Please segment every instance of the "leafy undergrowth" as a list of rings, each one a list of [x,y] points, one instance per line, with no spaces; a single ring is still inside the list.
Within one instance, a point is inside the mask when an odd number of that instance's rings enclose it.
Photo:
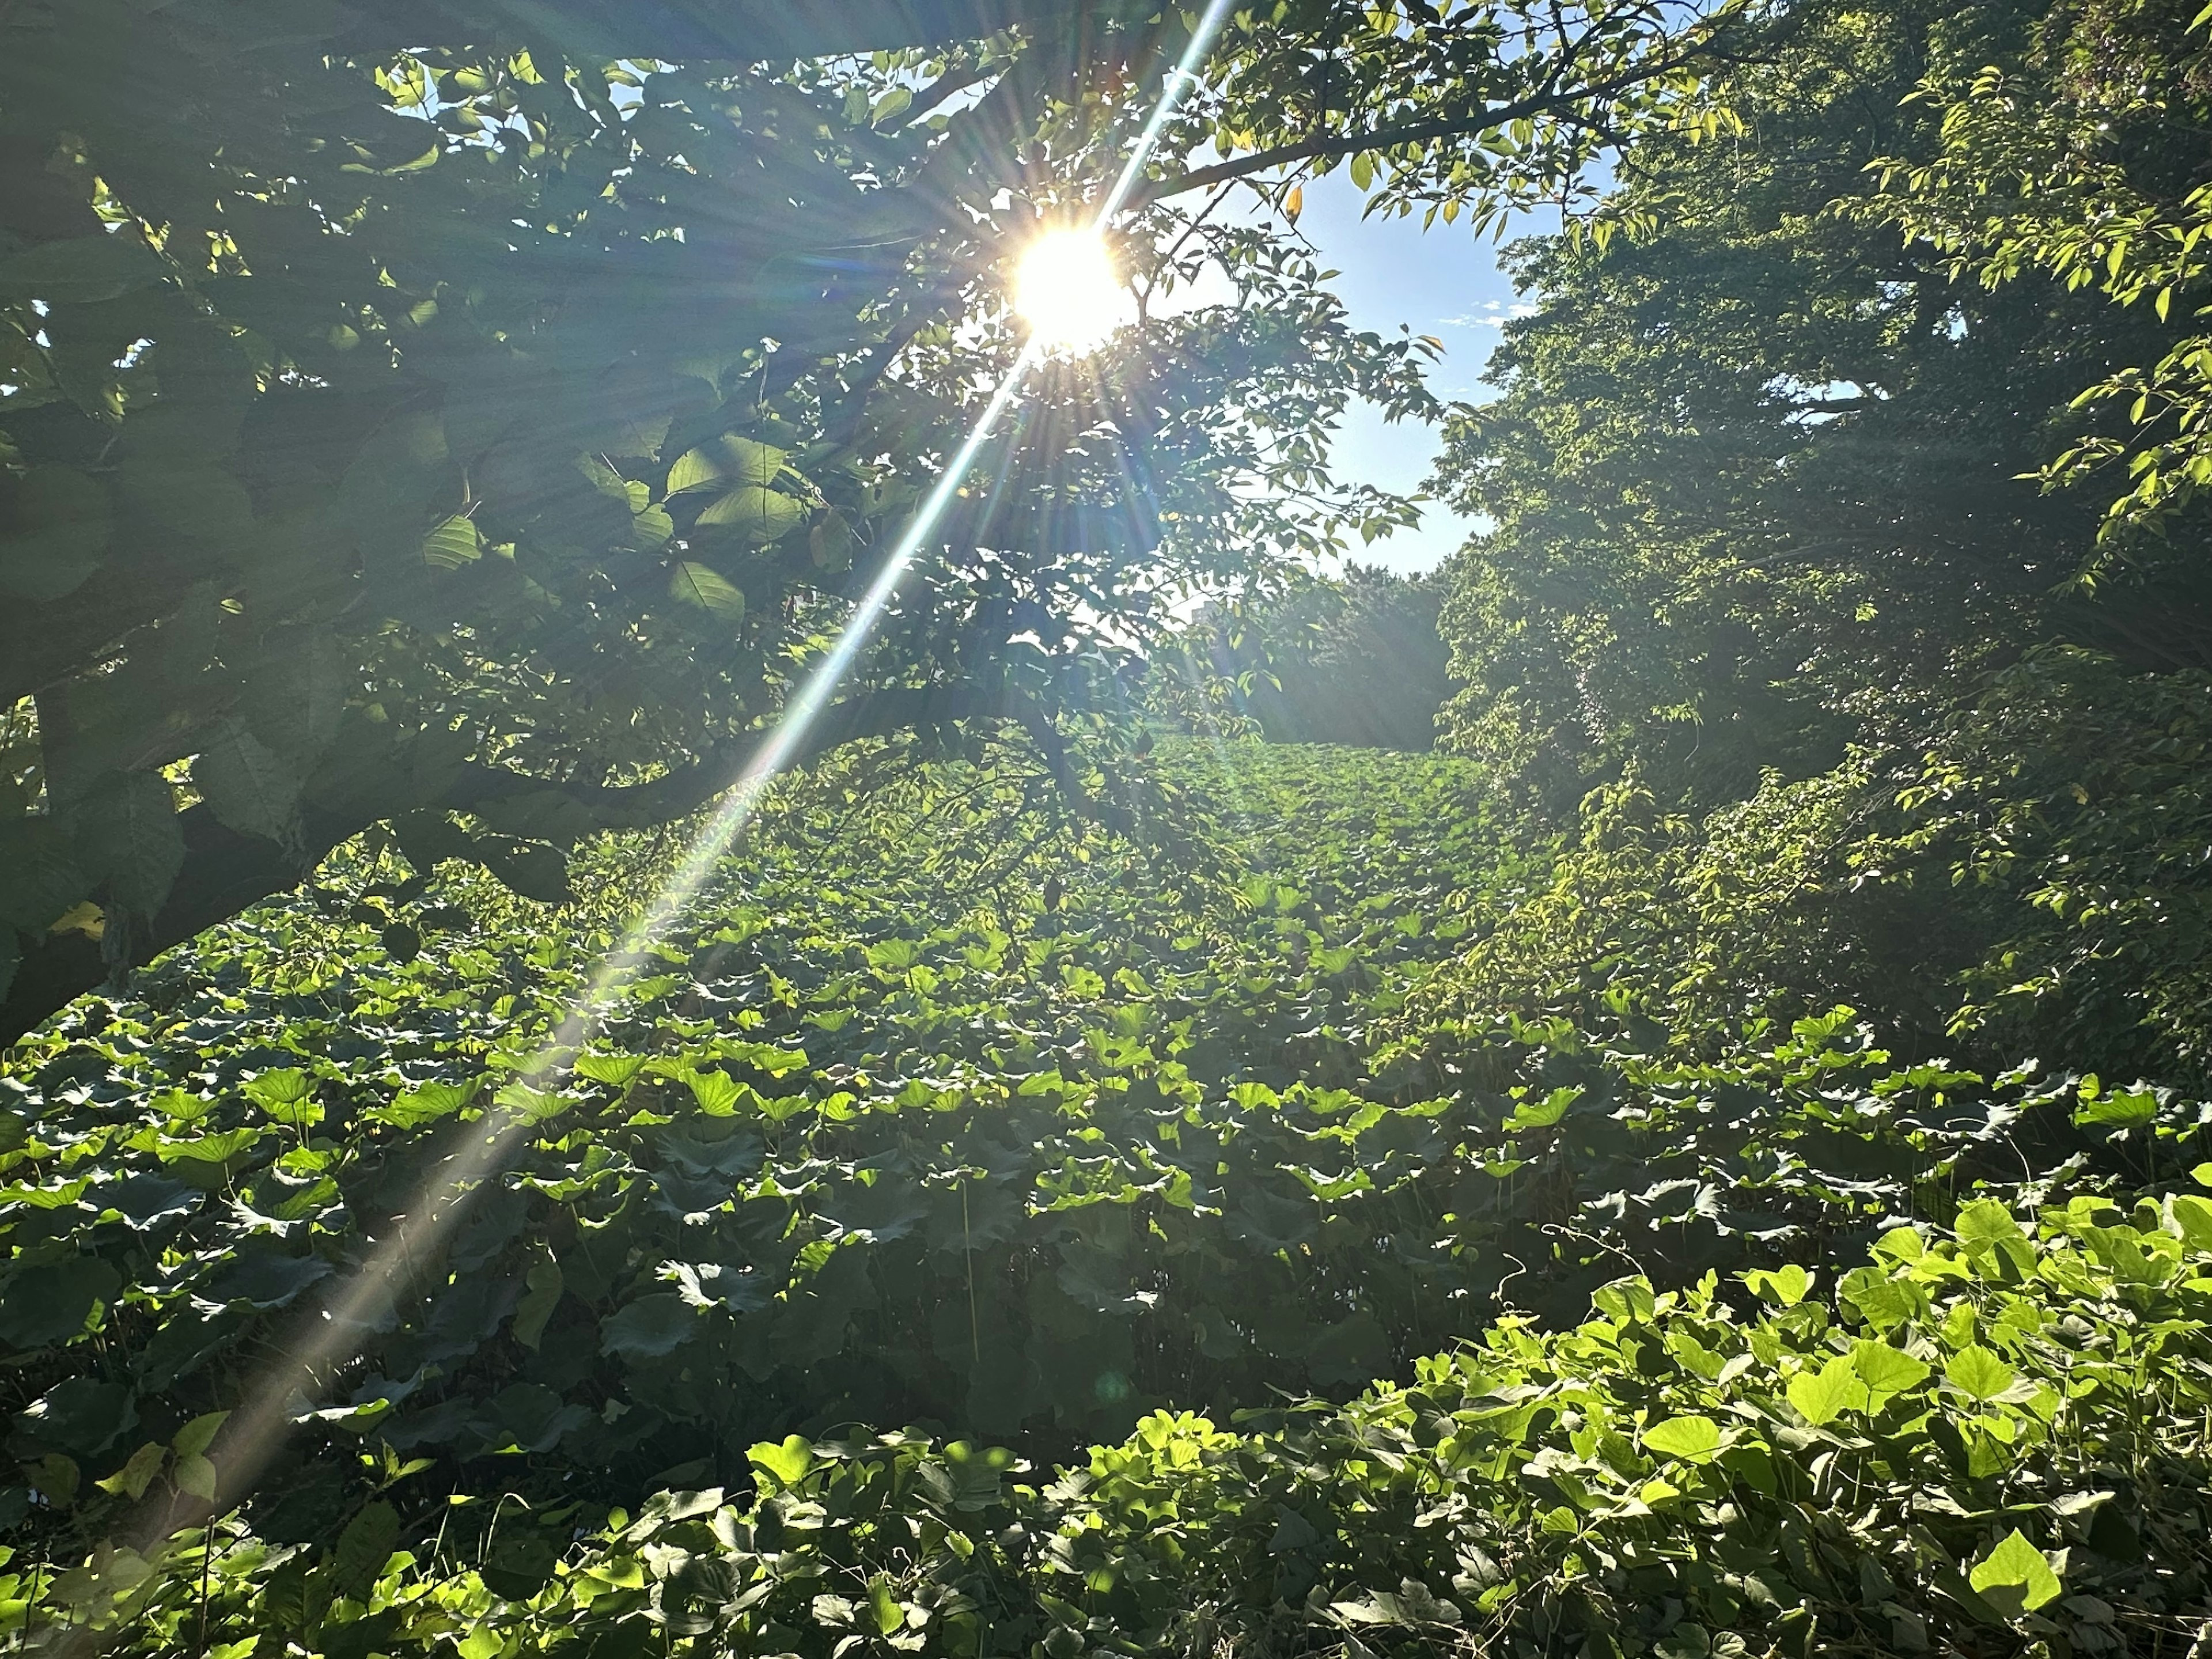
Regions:
[[[352,1628],[391,1550],[424,1607],[492,1593],[452,1576],[466,1561],[510,1589],[653,1490],[744,1489],[761,1447],[908,1428],[823,1463],[820,1503],[858,1504],[832,1531],[872,1565],[840,1589],[696,1569],[729,1604],[712,1618],[652,1599],[668,1631],[700,1637],[754,1607],[787,1624],[825,1595],[811,1629],[851,1634],[891,1617],[872,1578],[950,1583],[998,1618],[875,1626],[882,1642],[1046,1641],[1060,1602],[1165,1629],[1143,1574],[1181,1578],[1173,1617],[1337,1630],[1362,1594],[1455,1595],[1475,1623],[1500,1613],[1419,1552],[1452,1535],[1442,1511],[1313,1603],[1274,1559],[1359,1543],[1358,1457],[1342,1521],[1229,1487],[1181,1569],[1170,1514],[1079,1480],[1006,1502],[969,1550],[925,1512],[999,1490],[997,1462],[927,1448],[1000,1439],[1039,1469],[1143,1428],[1273,1493],[1328,1484],[1347,1447],[1455,1373],[1423,1357],[1462,1339],[1498,1342],[1503,1309],[1571,1322],[1627,1257],[1677,1290],[1709,1271],[1847,1259],[1901,1220],[1948,1225],[1978,1185],[2031,1203],[2173,1176],[2197,1127],[2195,1107],[2152,1090],[1895,1062],[1847,1012],[1747,1031],[1723,1054],[1686,1058],[1622,1005],[1602,1021],[1420,1018],[1410,991],[1538,884],[1543,860],[1517,851],[1470,768],[1443,758],[1240,744],[1184,746],[1166,769],[1245,873],[1212,897],[1097,833],[1048,823],[1002,775],[948,765],[888,799],[834,770],[790,792],[623,992],[589,1047],[530,1069],[672,849],[610,844],[582,900],[557,915],[463,882],[438,887],[373,849],[331,867],[325,888],[209,935],[120,998],[82,1003],[6,1064],[0,1329],[17,1476],[0,1507],[27,1560],[106,1559],[163,1492],[208,1490],[237,1452],[214,1425],[269,1389],[402,1217],[422,1212],[465,1146],[515,1123],[506,1158],[399,1267],[389,1307],[349,1310],[348,1351],[288,1407],[294,1425],[208,1580],[261,1608],[235,1617],[338,1659],[401,1650],[411,1612]],[[1243,1449],[1152,1413],[1261,1408],[1423,1378]],[[1129,1578],[1071,1599],[1046,1540],[1079,1520]],[[80,1623],[119,1580],[40,1568],[26,1582]],[[604,1636],[615,1659],[653,1622],[641,1613]],[[1548,1604],[1516,1565],[1515,1619]],[[773,1504],[722,1528],[780,1528],[795,1523]],[[1449,1516],[1464,1468],[1434,1467]],[[1621,1386],[1656,1381],[1649,1345]],[[888,1501],[883,1536],[850,1527]],[[1414,1465],[1437,1443],[1413,1419]]]
[[[1899,1227],[1832,1289],[1796,1267],[1744,1275],[1754,1297],[1721,1295],[1715,1281],[1660,1295],[1641,1277],[1601,1287],[1590,1320],[1557,1335],[1501,1321],[1481,1345],[1419,1362],[1414,1380],[1331,1407],[1255,1413],[1234,1431],[1189,1413],[1147,1416],[1131,1438],[1039,1485],[1012,1455],[903,1436],[812,1443],[799,1435],[750,1448],[754,1495],[672,1491],[588,1528],[520,1513],[475,1564],[436,1548],[398,1549],[400,1515],[383,1499],[358,1513],[328,1556],[275,1547],[231,1526],[185,1534],[156,1563],[123,1554],[70,1574],[54,1592],[75,1618],[115,1630],[131,1652],[302,1650],[336,1655],[702,1654],[1340,1653],[1832,1654],[2184,1652],[2206,1626],[2208,1409],[2212,1409],[2212,1201],[2180,1195],[2136,1209],[2078,1199],[2026,1231],[1993,1200],[1966,1206],[1953,1233]]]

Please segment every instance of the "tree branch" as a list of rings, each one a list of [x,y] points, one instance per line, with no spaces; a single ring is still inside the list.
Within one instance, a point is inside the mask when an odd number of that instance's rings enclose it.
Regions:
[[[1684,60],[1678,58],[1643,67],[1609,81],[1564,92],[1547,90],[1465,117],[1437,119],[1360,132],[1321,137],[1235,157],[1144,185],[1133,193],[1128,205],[1133,208],[1302,161],[1336,158],[1399,145],[1474,136],[1511,121],[1570,112],[1577,105],[1609,96],[1640,82],[1680,69]],[[1577,125],[1595,125],[1595,118],[1584,118]]]

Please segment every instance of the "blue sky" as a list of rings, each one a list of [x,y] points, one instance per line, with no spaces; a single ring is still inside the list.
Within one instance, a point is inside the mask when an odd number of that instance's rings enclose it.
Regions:
[[[1340,276],[1332,283],[1357,327],[1393,333],[1402,325],[1443,340],[1446,356],[1431,369],[1431,387],[1442,399],[1480,399],[1491,394],[1479,384],[1483,367],[1499,339],[1499,324],[1514,311],[1515,295],[1497,265],[1497,246],[1442,222],[1425,234],[1419,217],[1361,220],[1362,197],[1340,170],[1305,183],[1300,228]],[[1340,477],[1412,493],[1426,476],[1438,445],[1437,429],[1411,423],[1388,424],[1371,405],[1361,404],[1340,432],[1334,461]],[[1430,504],[1420,527],[1378,542],[1356,557],[1404,571],[1426,570],[1458,546],[1470,526],[1440,504]]]

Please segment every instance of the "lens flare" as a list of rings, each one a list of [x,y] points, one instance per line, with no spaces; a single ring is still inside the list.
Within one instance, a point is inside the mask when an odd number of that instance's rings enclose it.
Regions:
[[[464,1126],[408,1210],[383,1226],[339,1288],[258,1382],[209,1451],[222,1481],[217,1504],[180,1494],[145,1511],[138,1534],[142,1547],[161,1553],[184,1547],[189,1528],[243,1498],[295,1424],[309,1419],[368,1335],[384,1326],[422,1261],[434,1259],[444,1237],[467,1212],[472,1196],[498,1176],[537,1127],[528,1114],[494,1112]],[[854,610],[842,632],[789,697],[781,718],[690,845],[656,899],[598,968],[519,1080],[532,1089],[545,1089],[597,1034],[662,939],[674,927],[754,814],[769,784],[799,753],[805,735],[866,646],[907,570],[931,538],[1029,375],[1052,345],[1033,325],[1030,336]],[[1093,249],[1092,295],[1126,304],[1100,234],[1127,200],[1231,8],[1232,0],[1212,0],[1115,182],[1085,228],[1061,234]],[[60,1644],[62,1659],[88,1652],[97,1640],[88,1624]],[[325,1407],[325,1415],[351,1415],[347,1407]],[[1115,291],[1101,297],[1101,281]]]
[[[1102,344],[1115,329],[1133,318],[1133,305],[1104,239],[1096,228],[1064,228],[1046,232],[1025,251],[1018,264],[1014,283],[1015,310],[1028,325],[1031,344],[1043,349],[1083,352]]]

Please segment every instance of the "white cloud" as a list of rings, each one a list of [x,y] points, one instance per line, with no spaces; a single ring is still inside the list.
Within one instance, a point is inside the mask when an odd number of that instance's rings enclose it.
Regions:
[[[1534,303],[1517,299],[1510,302],[1493,300],[1484,302],[1478,311],[1443,319],[1442,326],[1452,328],[1502,328],[1506,322],[1534,315],[1539,308]]]

